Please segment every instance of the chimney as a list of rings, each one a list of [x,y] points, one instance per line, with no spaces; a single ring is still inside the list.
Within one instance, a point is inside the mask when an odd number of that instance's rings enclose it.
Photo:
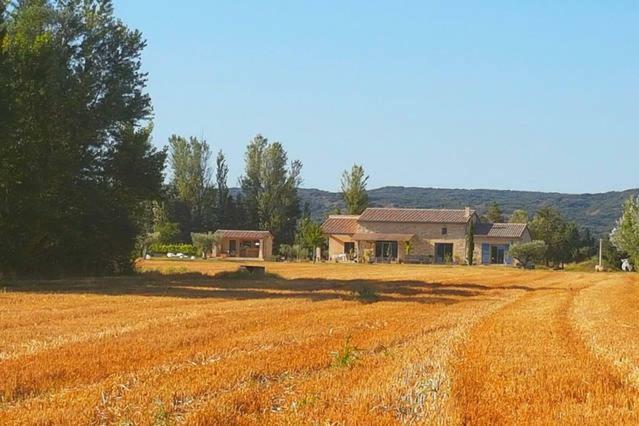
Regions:
[[[466,207],[465,208],[465,217],[468,218],[471,216],[471,210],[469,206],[468,206]]]

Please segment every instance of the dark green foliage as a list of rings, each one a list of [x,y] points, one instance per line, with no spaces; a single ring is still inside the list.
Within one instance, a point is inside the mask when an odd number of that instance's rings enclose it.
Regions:
[[[258,134],[248,145],[245,157],[245,173],[241,178],[243,202],[246,215],[246,227],[254,229],[261,229],[270,231],[274,237],[274,244],[290,243],[294,240],[297,222],[300,215],[300,205],[297,191],[301,181],[301,161],[292,161],[289,166],[287,155],[283,147],[279,142],[269,143],[267,139]]]
[[[141,70],[140,56],[145,43],[139,32],[130,30],[114,17],[110,0],[81,2],[43,1],[15,2],[10,15],[3,12],[1,20],[7,24],[0,32],[0,231],[4,243],[0,249],[0,271],[21,274],[97,274],[119,272],[130,269],[137,236],[144,229],[138,218],[143,216],[143,201],[159,197],[166,154],[153,149],[150,142],[151,126],[143,126],[151,113],[150,98],[145,94],[146,76]]]
[[[172,202],[175,209],[170,216],[179,220],[183,240],[188,240],[191,232],[200,232],[212,229],[216,225],[215,196],[215,191],[211,183],[210,150],[207,142],[194,137],[186,138],[173,134],[169,139],[169,157],[172,174],[171,188]]]
[[[268,140],[259,134],[248,144],[245,155],[245,174],[240,178],[242,192],[244,201],[243,205],[246,213],[246,227],[256,229],[259,227],[261,216],[259,208],[259,198],[262,191],[262,159],[264,151],[268,145]]]
[[[511,215],[509,219],[510,224],[511,223],[528,223],[529,219],[529,215],[528,214],[525,210],[517,209]]]
[[[309,216],[302,218],[299,223],[296,238],[296,243],[310,253],[314,261],[315,259],[315,252],[317,247],[324,248],[326,245],[326,239],[322,232],[320,224],[312,221]]]
[[[378,301],[379,297],[375,290],[369,286],[365,285],[359,287],[354,290],[354,294],[356,298],[360,301],[364,303],[372,303]]]
[[[172,254],[182,253],[189,256],[197,256],[201,255],[199,248],[193,245],[189,244],[154,244],[150,246],[149,252],[156,254],[161,254],[174,253]]]
[[[610,235],[610,240],[616,248],[618,250],[628,254],[633,264],[639,267],[639,198],[630,197],[623,205],[623,211],[621,216],[617,222],[617,226],[613,230]]]
[[[495,223],[503,223],[504,219],[503,212],[497,202],[493,202],[489,207],[487,212],[486,215],[488,222]]]
[[[620,251],[613,245],[608,236],[602,240],[602,257],[603,263],[606,269],[620,270],[621,268],[622,259],[629,258],[626,252]]]
[[[354,164],[350,172],[346,170],[342,173],[341,184],[342,197],[346,207],[347,214],[360,214],[365,210],[368,205],[368,195],[366,189],[367,183],[369,178],[361,165]]]
[[[471,220],[469,224],[468,229],[466,236],[466,247],[467,251],[466,258],[468,265],[473,265],[474,259],[474,252],[475,246],[474,241],[475,227],[475,223]]]
[[[162,244],[170,244],[174,243],[180,239],[180,227],[178,223],[168,222],[161,222],[156,225],[155,230],[158,236],[158,242]]]
[[[233,201],[229,194],[228,181],[227,183],[229,169],[226,160],[225,156],[220,149],[216,158],[216,191],[217,199],[216,203],[217,211],[217,229],[223,229],[236,228],[233,223],[233,217],[229,215],[230,211],[232,208],[230,205]]]
[[[547,265],[562,266],[565,262],[581,261],[592,256],[594,252],[594,239],[590,236],[590,232],[580,231],[577,227],[575,223],[565,221],[558,210],[548,207],[544,207],[538,211],[532,220],[529,224],[529,229],[534,240],[544,241],[546,245],[546,250],[544,258]]]
[[[511,246],[509,250],[509,256],[515,259],[519,262],[520,266],[524,266],[528,265],[532,262],[539,262],[544,260],[548,247],[544,241],[535,240],[527,243],[518,243]]]
[[[207,258],[208,254],[212,252],[213,248],[221,242],[222,238],[218,235],[212,232],[205,233],[192,233],[191,238],[193,245],[198,248],[202,257]]]

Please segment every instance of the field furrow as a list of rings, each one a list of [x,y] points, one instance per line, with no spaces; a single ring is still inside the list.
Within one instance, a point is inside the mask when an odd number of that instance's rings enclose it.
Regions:
[[[268,276],[257,279],[236,273],[237,263],[152,261],[139,264],[143,272],[135,277],[44,282],[0,283],[6,290],[0,294],[0,424],[137,424],[378,424],[639,423],[639,389],[636,378],[639,354],[636,304],[639,300],[639,278],[635,275],[524,271],[507,268],[447,267],[408,265],[267,264]]]
[[[469,337],[454,367],[455,376],[453,390],[458,410],[463,413],[463,422],[474,424],[555,424],[559,423],[588,424],[639,423],[639,392],[625,385],[614,369],[591,353],[571,325],[569,314],[573,301],[581,286],[576,285],[562,289],[533,291],[481,321]]]

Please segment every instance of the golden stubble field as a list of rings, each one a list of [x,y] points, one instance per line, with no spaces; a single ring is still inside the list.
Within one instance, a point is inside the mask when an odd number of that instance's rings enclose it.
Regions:
[[[35,282],[0,282],[0,424],[390,424],[403,423],[448,424],[639,424],[639,275],[528,271],[504,268],[403,265],[266,264],[270,276],[256,280],[233,273],[240,265],[230,262],[145,261],[138,265],[143,274],[133,277]]]

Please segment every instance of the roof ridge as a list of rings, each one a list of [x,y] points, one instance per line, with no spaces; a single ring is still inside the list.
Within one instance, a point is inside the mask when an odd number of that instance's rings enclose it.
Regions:
[[[369,207],[365,210],[370,210],[374,209],[381,210],[415,210],[422,211],[426,210],[431,211],[464,211],[465,213],[466,208],[429,208],[407,207]],[[471,212],[476,210],[471,208]]]

